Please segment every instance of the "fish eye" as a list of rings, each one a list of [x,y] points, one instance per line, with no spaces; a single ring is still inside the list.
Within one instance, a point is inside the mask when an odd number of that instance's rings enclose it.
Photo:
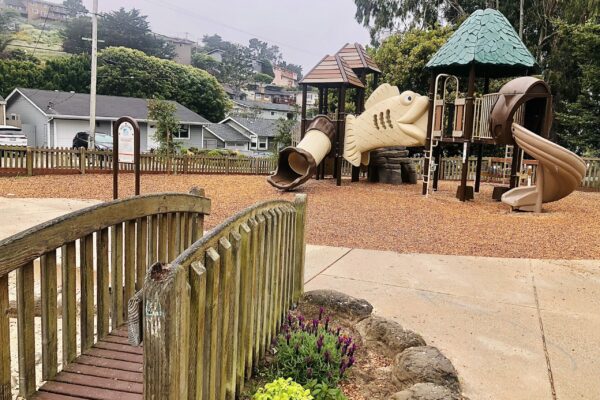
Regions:
[[[408,95],[407,97],[406,95],[406,101],[408,102],[412,101],[412,96]]]

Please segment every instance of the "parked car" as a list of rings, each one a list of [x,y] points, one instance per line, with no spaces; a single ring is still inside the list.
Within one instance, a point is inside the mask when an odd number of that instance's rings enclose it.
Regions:
[[[113,150],[113,136],[103,133],[97,132],[95,134],[95,150]],[[78,132],[73,139],[73,148],[77,149],[81,147],[88,148],[89,140],[89,132]]]
[[[4,125],[0,125],[0,145],[16,146],[20,146],[27,147],[27,138],[20,128],[12,126]]]

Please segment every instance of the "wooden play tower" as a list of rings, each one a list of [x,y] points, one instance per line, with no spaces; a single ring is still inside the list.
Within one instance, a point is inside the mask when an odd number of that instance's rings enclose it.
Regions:
[[[538,69],[535,59],[521,40],[507,19],[497,10],[487,9],[474,12],[458,29],[428,62],[425,69],[431,73],[429,82],[430,118],[428,125],[423,178],[423,194],[427,195],[430,189],[436,190],[439,170],[434,167],[439,164],[443,147],[452,144],[463,144],[463,150],[461,184],[457,192],[457,196],[462,202],[472,198],[474,192],[479,192],[483,151],[483,146],[503,144],[498,142],[490,128],[489,116],[500,94],[496,93],[489,93],[490,79],[504,78],[530,75]],[[551,115],[551,98],[549,93],[542,93],[536,97],[543,97],[544,103],[542,112],[546,115],[545,123],[537,133],[544,136],[548,135],[550,123],[547,117]],[[516,187],[518,180],[518,172],[521,152],[515,145],[512,156],[510,188]],[[468,159],[474,149],[477,157],[475,187],[467,186],[468,170]],[[447,87],[450,82],[457,86],[453,89],[455,96],[447,98]],[[515,116],[515,121],[524,118],[526,109],[522,108]],[[462,96],[458,86],[466,80],[466,95]],[[479,98],[475,96],[477,90],[480,94]]]
[[[318,115],[327,115],[334,110],[335,114],[331,119],[336,127],[336,131],[331,152],[326,156],[329,160],[333,159],[333,176],[336,180],[336,185],[341,186],[341,174],[346,113],[345,104],[348,89],[354,89],[354,101],[357,114],[364,111],[365,97],[365,90],[367,83],[367,76],[372,75],[372,83],[375,88],[381,71],[369,56],[363,46],[357,43],[352,44],[348,43],[341,48],[334,56],[326,55],[300,82],[302,89],[301,122],[301,138],[303,138],[307,128],[314,119],[307,119],[307,107],[306,100],[309,87],[314,87],[318,89]],[[319,166],[316,175],[317,180],[324,178],[327,162],[322,162]],[[359,176],[359,168],[352,167],[352,181],[357,181]],[[329,96],[330,90],[337,94],[335,104],[329,104]]]

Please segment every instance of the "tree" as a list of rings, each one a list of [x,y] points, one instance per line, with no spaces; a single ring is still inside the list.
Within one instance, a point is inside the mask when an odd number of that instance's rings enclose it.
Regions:
[[[291,119],[279,118],[277,122],[276,131],[276,135],[274,140],[277,145],[277,150],[291,145],[293,130],[296,128],[297,122],[295,119]]]
[[[152,33],[146,16],[141,14],[139,10],[135,9],[128,10],[121,9],[100,16],[98,24],[98,35],[103,42],[99,43],[99,49],[120,46],[140,50],[149,55],[170,59],[175,56],[174,47]],[[87,17],[78,17],[67,22],[62,33],[64,40],[63,47],[66,52],[73,54],[90,53],[91,49],[90,42],[83,39],[91,37],[91,20]]]
[[[0,79],[0,95],[5,97],[17,87],[26,87],[33,88],[38,87],[41,81],[41,68],[40,64],[29,61],[23,61],[8,59],[0,59],[0,75],[3,79]]]
[[[221,73],[221,64],[216,60],[212,57],[204,53],[198,53],[193,54],[192,59],[192,65],[197,68],[204,70],[214,76],[218,79],[220,79]]]
[[[272,64],[276,64],[282,61],[282,55],[278,46],[274,45],[269,45],[267,42],[261,41],[258,39],[254,38],[249,40],[249,48],[253,57],[258,60],[264,61],[265,60]]]
[[[272,83],[273,79],[273,77],[263,73],[256,73],[253,78],[254,82],[268,84]]]
[[[98,93],[102,94],[127,96],[145,98],[159,97],[176,101],[212,121],[217,122],[223,119],[231,105],[227,95],[217,80],[207,72],[191,66],[181,65],[171,61],[149,56],[140,51],[118,47],[104,49],[99,55],[98,82]]]
[[[63,57],[51,59],[46,62],[41,72],[41,82],[39,87],[51,90],[58,89],[62,91],[72,91],[82,93],[89,93],[89,89],[91,77],[90,67],[91,59],[87,54],[82,54],[69,57]]]
[[[229,84],[237,93],[241,92],[241,89],[251,81],[254,74],[250,50],[246,47],[236,45],[224,53],[221,65],[221,82]]]
[[[173,139],[173,132],[178,131],[180,126],[180,122],[176,116],[176,107],[175,103],[158,99],[150,99],[148,102],[148,119],[156,122],[156,131],[153,138],[159,144],[158,153],[162,155],[167,155],[174,154],[178,149],[177,143]]]
[[[427,94],[429,74],[424,69],[425,64],[446,41],[453,31],[451,27],[436,27],[432,29],[426,30],[412,29],[406,32],[394,34],[386,39],[374,53],[374,60],[382,71],[382,81],[398,86],[402,90],[411,90],[423,94]]]
[[[83,5],[82,0],[64,0],[62,5],[66,8],[68,15],[72,18],[74,18],[88,13],[88,12],[87,8]]]
[[[298,80],[302,79],[303,75],[302,74],[302,66],[285,62],[286,61],[281,61],[278,66],[280,67],[296,73],[298,77]]]
[[[555,98],[556,122],[554,127],[559,143],[580,154],[591,156],[600,156],[600,24],[589,22],[581,25],[560,23],[556,34],[553,39],[553,49],[548,59],[547,78],[551,86]]]
[[[11,29],[16,17],[16,13],[11,10],[0,12],[0,56],[6,56],[6,51],[8,46],[13,40],[13,33]]]

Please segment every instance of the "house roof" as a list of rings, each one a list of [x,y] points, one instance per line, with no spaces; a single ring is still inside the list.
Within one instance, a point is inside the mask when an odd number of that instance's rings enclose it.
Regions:
[[[286,112],[291,112],[295,111],[293,107],[287,104],[283,104],[263,102],[247,100],[233,100],[233,102],[243,107],[248,108],[256,108],[260,109],[277,111]]]
[[[207,130],[214,134],[218,138],[225,142],[250,142],[250,139],[246,136],[237,131],[237,130],[226,124],[213,123],[204,126]]]
[[[339,55],[331,56],[327,55],[299,82],[302,84],[321,85],[326,86],[326,85],[340,83],[359,88],[364,88],[364,85],[345,61]]]
[[[503,14],[496,10],[489,9],[475,11],[463,22],[457,30],[426,64],[425,68],[433,72],[445,72],[464,76],[468,75],[471,64],[475,64],[476,72],[478,76],[499,77],[506,77],[519,75],[537,68],[535,60],[510,23]]]
[[[347,43],[336,53],[354,70],[363,70],[380,73],[382,72],[377,65],[368,54],[363,46],[358,43]]]
[[[48,116],[63,117],[71,119],[83,118],[89,119],[89,109],[90,95],[87,94],[34,89],[18,88],[8,96],[9,100],[17,92],[29,99],[35,106]],[[98,95],[96,102],[96,114],[98,119],[117,119],[123,115],[127,115],[137,120],[148,120],[148,100],[139,98]],[[169,101],[176,105],[176,116],[182,123],[199,124],[211,123],[205,118],[174,101]]]
[[[229,117],[222,121],[221,124],[226,124],[231,121],[235,122],[242,126],[250,132],[258,136],[263,137],[268,137],[272,138],[277,136],[278,120],[258,118],[251,118],[239,117]]]

